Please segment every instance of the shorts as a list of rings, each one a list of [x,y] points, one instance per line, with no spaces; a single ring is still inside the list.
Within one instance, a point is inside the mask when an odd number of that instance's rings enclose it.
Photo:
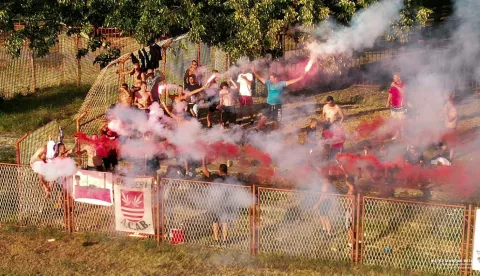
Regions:
[[[240,105],[241,107],[246,106],[253,106],[253,97],[251,96],[242,96],[242,94],[239,98]]]
[[[406,114],[405,116],[406,111],[405,108],[401,107],[395,108],[397,107],[392,107],[391,110],[391,117],[395,119],[405,119]]]
[[[235,106],[223,106],[222,109],[223,109],[222,116],[222,122],[225,123],[235,123],[236,119],[236,113]]]
[[[209,99],[208,111],[212,113],[216,112],[217,111],[218,111],[217,107],[219,104],[219,102],[215,101],[214,102],[214,98],[210,98],[212,99]]]
[[[277,122],[281,121],[282,115],[282,105],[280,104],[275,104],[273,105],[268,105],[268,107],[262,110],[262,115],[268,118],[273,120],[273,121]]]
[[[329,153],[328,160],[335,160],[338,154],[341,154],[343,152],[343,148],[331,148]]]
[[[214,210],[212,215],[213,217],[213,223],[230,223],[234,221],[235,215],[235,208],[234,208],[230,206],[224,206],[224,208],[220,208],[216,210]]]

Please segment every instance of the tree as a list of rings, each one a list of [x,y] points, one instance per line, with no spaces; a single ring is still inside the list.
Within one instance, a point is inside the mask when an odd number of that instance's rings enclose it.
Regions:
[[[58,16],[59,12],[59,6],[57,0],[46,0],[42,1],[28,0],[17,0],[0,4],[0,28],[7,37],[5,44],[8,53],[13,57],[19,57],[25,44],[28,46],[32,71],[31,76],[30,92],[36,91],[35,74],[35,58],[45,57],[49,52],[50,48],[57,43],[57,35],[62,26]]]

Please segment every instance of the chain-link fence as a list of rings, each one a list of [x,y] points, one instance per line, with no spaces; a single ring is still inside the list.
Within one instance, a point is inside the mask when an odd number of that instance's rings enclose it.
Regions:
[[[0,164],[0,223],[14,223],[21,226],[27,226],[50,227],[60,229],[65,229],[64,211],[65,196],[62,186],[64,182],[60,180],[51,183],[52,191],[50,199],[45,197],[45,193],[37,175],[27,166],[8,164]]]
[[[252,242],[252,218],[251,207],[254,201],[251,187],[238,185],[232,185],[180,180],[162,179],[163,191],[162,217],[161,224],[166,241],[172,243],[184,243],[202,245],[216,245],[228,247],[244,251],[250,251]]]
[[[30,159],[33,155],[40,147],[45,146],[49,138],[57,140],[59,131],[59,125],[56,120],[54,120],[42,127],[29,134],[20,140],[17,144],[17,154],[20,154],[19,158],[17,158],[17,163],[25,165],[30,164]]]
[[[471,258],[474,217],[471,207],[459,206],[423,203],[366,197],[360,202],[354,196],[327,194],[312,192],[263,188],[256,189],[249,186],[167,179],[163,179],[152,187],[152,210],[156,234],[148,237],[174,244],[216,245],[252,253],[271,253],[329,260],[360,262],[364,264],[452,275],[469,272],[463,260]],[[95,232],[115,236],[123,236],[129,233],[116,231],[114,207],[99,206],[71,201],[71,189],[63,179],[52,183],[52,197],[46,198],[38,177],[29,166],[8,164],[0,164],[0,224],[8,223],[23,226],[50,227],[76,232]]]
[[[258,194],[259,200],[259,232],[258,243],[260,252],[282,254],[332,260],[350,260],[354,257],[353,250],[354,242],[353,238],[355,223],[355,197],[311,192],[300,192],[288,190],[283,190],[259,188]]]
[[[445,274],[459,274],[463,258],[464,225],[467,212],[465,206],[455,206],[404,201],[398,201],[365,197],[363,203],[363,219],[361,240],[363,245],[362,259],[364,264],[383,266],[391,266],[403,269],[414,270],[420,270]]]

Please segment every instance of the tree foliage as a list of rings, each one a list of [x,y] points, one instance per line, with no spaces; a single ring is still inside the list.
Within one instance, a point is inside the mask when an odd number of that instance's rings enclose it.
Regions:
[[[17,54],[23,42],[27,41],[38,57],[48,53],[48,48],[55,44],[61,24],[81,27],[70,29],[68,32],[86,36],[89,40],[87,50],[95,50],[101,47],[108,47],[101,36],[96,33],[96,29],[101,26],[114,27],[134,36],[139,43],[147,45],[166,36],[171,37],[188,32],[191,40],[205,42],[222,48],[234,57],[245,56],[255,57],[269,53],[276,55],[282,53],[280,35],[287,33],[294,33],[300,26],[309,28],[325,20],[334,20],[347,26],[355,12],[379,0],[203,0],[45,0],[41,1],[29,0],[14,0],[10,3],[4,4],[0,7],[0,22],[1,30],[9,34],[7,45],[10,53]],[[406,7],[402,12],[401,21],[392,23],[392,30],[386,35],[389,40],[397,39],[403,42],[408,39],[408,34],[416,28],[424,25],[431,11],[421,5],[425,2],[429,3],[433,0],[405,0]],[[25,24],[24,30],[14,30],[13,23],[16,19]],[[79,57],[85,53],[85,49],[81,49]]]

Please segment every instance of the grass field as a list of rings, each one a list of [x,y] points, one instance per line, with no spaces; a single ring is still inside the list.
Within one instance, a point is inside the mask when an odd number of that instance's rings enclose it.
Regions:
[[[373,275],[431,275],[399,270],[359,265],[354,266],[349,263],[335,262],[325,262],[300,258],[283,257],[272,255],[262,255],[253,257],[245,253],[217,248],[194,247],[181,245],[177,246],[162,244],[158,248],[152,240],[138,240],[131,238],[109,238],[101,235],[85,234],[71,235],[49,229],[19,228],[4,225],[0,230],[0,249],[3,253],[0,259],[0,275],[7,275],[184,275]]]
[[[8,100],[4,100],[0,102],[0,162],[15,163],[15,143],[23,134],[31,132],[53,120],[57,120],[60,124],[66,128],[65,133],[72,134],[75,128],[75,123],[70,119],[80,107],[88,91],[89,86],[82,86],[67,85],[63,86],[53,87],[40,90],[35,93],[24,96],[20,95]]]

